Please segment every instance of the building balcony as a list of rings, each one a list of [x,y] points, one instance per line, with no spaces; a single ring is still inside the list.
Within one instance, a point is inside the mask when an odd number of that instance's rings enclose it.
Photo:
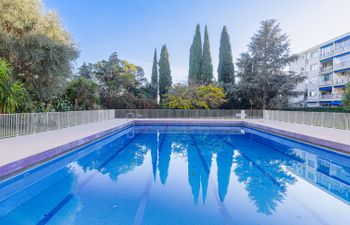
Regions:
[[[325,52],[320,54],[320,60],[321,60],[332,57],[334,54],[334,50],[329,50],[331,51]]]
[[[320,86],[332,86],[333,84],[333,80],[328,80],[326,81],[320,81],[319,87]]]
[[[344,78],[340,78],[334,79],[333,84],[334,85],[344,85],[350,82],[350,77],[342,77]]]
[[[319,86],[331,86],[344,85],[350,82],[350,77],[346,76],[347,77],[343,76],[345,77],[339,77],[332,80],[322,81],[321,80]]]
[[[319,100],[324,101],[339,100],[340,100],[345,96],[342,94],[323,94],[319,95]]]
[[[333,66],[329,66],[321,68],[320,69],[320,73],[325,74],[323,73],[328,73],[333,72]]]
[[[346,61],[344,61],[340,63],[334,65],[334,70],[341,70],[350,68],[350,60]]]
[[[337,55],[345,53],[350,51],[350,45],[346,45],[346,46],[337,47],[334,51],[334,54]]]

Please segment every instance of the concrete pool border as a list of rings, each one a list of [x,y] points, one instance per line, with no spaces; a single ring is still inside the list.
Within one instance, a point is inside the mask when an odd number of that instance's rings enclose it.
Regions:
[[[350,154],[350,145],[345,144],[307,135],[289,131],[255,123],[254,120],[244,121],[246,120],[213,120],[193,119],[189,120],[183,119],[184,120],[174,119],[136,119],[132,120],[126,121],[114,127],[76,140],[50,149],[44,150],[41,152],[7,164],[0,167],[0,180],[13,175],[47,161],[53,158],[56,158],[63,154],[70,152],[79,147],[118,131],[133,125],[188,125],[211,126],[243,126],[249,128],[253,128],[280,136],[304,142],[321,147],[326,148],[332,151],[344,154]]]
[[[125,129],[125,128],[133,126],[133,121],[128,121],[113,128],[109,129],[87,136],[65,144],[49,149],[45,150],[41,152],[10,163],[2,166],[0,166],[0,181],[8,177],[16,174],[40,164],[52,159],[59,157],[64,154],[73,151],[77,148],[107,136],[115,132]]]

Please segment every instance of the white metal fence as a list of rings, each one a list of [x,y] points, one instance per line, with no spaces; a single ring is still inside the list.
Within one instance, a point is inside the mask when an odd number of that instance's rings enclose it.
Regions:
[[[126,118],[130,117],[135,118],[160,118],[165,119],[167,118],[176,119],[232,119],[251,118],[249,119],[258,118],[263,118],[263,110],[231,110],[213,109],[209,110],[201,109],[189,109],[185,110],[175,109],[115,109],[116,118]]]
[[[28,134],[60,129],[74,126],[108,120],[115,118],[115,110],[91,110],[87,111],[80,111],[58,112],[36,113],[0,114],[0,138],[12,137],[13,136]]]
[[[286,111],[268,110],[264,110],[264,119],[271,120],[287,122],[317,126],[331,128],[346,130],[350,130],[350,113],[343,113],[321,112],[315,112],[293,111]]]
[[[113,109],[109,110],[99,110],[81,111],[59,112],[37,113],[3,114],[0,114],[0,138],[12,137],[14,136],[42,132],[70,127],[78,125],[91,123],[118,118],[148,118],[195,119],[239,119],[243,118],[250,119],[260,119],[280,121],[303,124],[325,127],[347,130],[350,130],[350,113],[309,112],[294,111],[256,110],[203,110],[199,109],[187,110],[163,109]]]

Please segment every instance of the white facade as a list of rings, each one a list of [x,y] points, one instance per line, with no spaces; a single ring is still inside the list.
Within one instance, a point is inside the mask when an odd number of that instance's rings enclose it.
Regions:
[[[342,99],[346,83],[350,82],[350,32],[345,34],[302,52],[297,55],[298,59],[290,65],[290,70],[300,74],[300,73],[307,77],[304,83],[299,85],[296,89],[305,92],[305,96],[300,97],[292,100],[294,104],[302,105],[310,107],[329,106],[337,106],[342,105]]]

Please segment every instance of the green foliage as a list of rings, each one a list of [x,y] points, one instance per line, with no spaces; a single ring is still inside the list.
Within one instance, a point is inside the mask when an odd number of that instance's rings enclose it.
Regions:
[[[202,67],[202,77],[200,81],[204,84],[208,84],[212,82],[213,78],[213,68],[211,55],[210,50],[209,34],[208,33],[207,26],[205,26],[205,30],[203,48]]]
[[[62,43],[69,45],[72,45],[72,41],[70,35],[64,30],[59,18],[57,14],[53,10],[48,10],[47,13],[44,13],[43,4],[41,0],[0,0],[0,31],[7,34],[11,36],[22,38],[27,35],[31,35],[35,34],[39,35],[43,35],[57,42]]]
[[[201,82],[202,72],[202,45],[200,29],[199,23],[196,28],[195,34],[193,40],[193,42],[190,49],[189,66],[189,73],[188,78],[189,84],[194,84],[199,83]]]
[[[345,93],[344,97],[342,101],[343,101],[343,105],[345,109],[350,111],[350,82],[348,83],[347,83],[345,91]]]
[[[157,52],[155,48],[154,55],[153,64],[152,68],[151,83],[151,96],[153,99],[157,100],[158,92],[158,67]]]
[[[229,34],[228,33],[226,26],[224,26],[221,35],[220,43],[219,56],[218,77],[218,81],[223,84],[225,85],[229,85],[234,83],[234,67],[232,53]]]
[[[166,94],[165,101],[164,101],[166,106],[172,109],[193,109],[196,107],[193,103],[193,97],[194,92],[193,90],[193,86],[189,86],[182,84],[176,84],[168,91],[170,92]]]
[[[212,84],[199,86],[193,85],[189,86],[182,84],[176,84],[169,92],[166,96],[166,106],[172,109],[195,109],[199,108],[204,109],[209,109],[218,108],[225,103],[226,99],[225,98],[225,93],[223,89]]]
[[[240,70],[239,75],[240,81],[237,92],[237,97],[241,105],[248,105],[254,108],[282,108],[287,106],[290,97],[296,97],[302,93],[295,91],[297,85],[305,79],[303,76],[290,72],[285,71],[286,66],[290,64],[296,58],[289,55],[289,42],[287,34],[282,34],[278,23],[274,20],[266,20],[261,22],[261,27],[253,37],[248,47],[248,52],[241,54],[237,64]]]
[[[151,91],[146,83],[143,69],[140,67],[130,63],[128,61],[119,59],[117,53],[113,53],[108,60],[103,60],[94,64],[94,75],[100,84],[100,88],[101,104],[103,108],[136,108],[142,106],[147,107],[153,105],[153,101],[149,101]]]
[[[43,13],[44,11],[40,0],[2,0],[0,3],[1,14],[0,12],[0,56],[8,61],[13,67],[13,71],[16,78],[22,82],[34,101],[41,101],[49,103],[63,92],[63,86],[67,79],[71,74],[72,61],[77,58],[78,54],[68,33],[64,31],[59,19],[57,15],[53,12]]]
[[[170,71],[169,55],[165,44],[162,48],[161,50],[159,64],[159,89],[160,103],[163,103],[164,97],[168,92],[168,90],[171,86],[172,84],[171,69]]]
[[[88,79],[93,79],[93,64],[89,63],[90,64],[86,64],[84,61],[83,65],[78,68],[77,76],[78,75],[80,77],[84,77]]]
[[[74,110],[86,110],[97,109],[98,107],[99,98],[98,87],[96,83],[95,82],[84,77],[80,77],[70,82],[66,90],[66,98],[73,104],[74,108]],[[60,107],[65,107],[65,102],[58,102],[61,104]]]
[[[21,104],[24,100],[27,94],[22,84],[12,78],[11,73],[11,68],[9,64],[4,60],[0,58],[0,113],[14,113],[19,108]]]

